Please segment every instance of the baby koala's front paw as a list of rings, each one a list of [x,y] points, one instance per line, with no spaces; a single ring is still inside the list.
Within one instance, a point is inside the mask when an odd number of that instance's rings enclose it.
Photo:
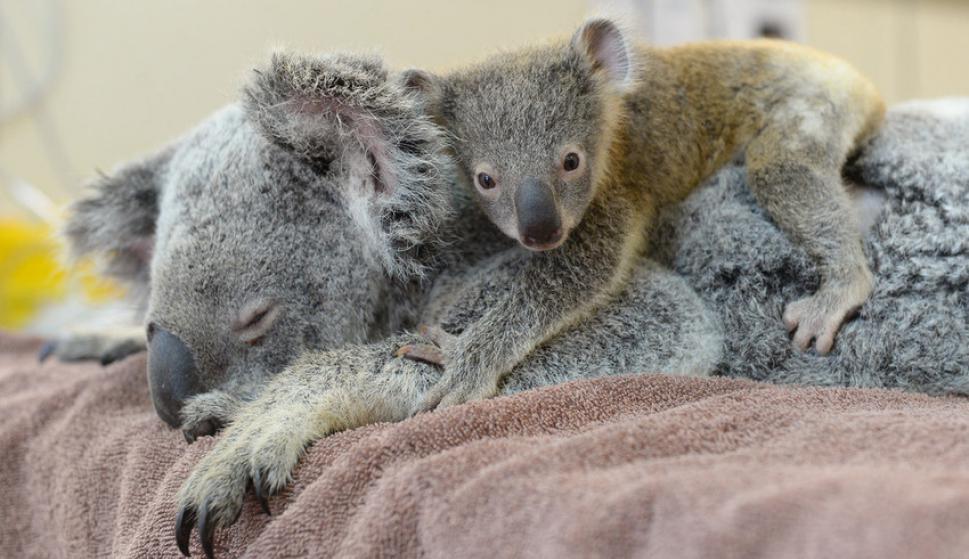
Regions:
[[[807,351],[813,339],[816,351],[822,355],[827,355],[832,350],[837,332],[845,321],[854,316],[867,299],[871,291],[871,276],[861,276],[858,280],[829,287],[823,287],[814,295],[788,304],[784,312],[783,320],[788,331],[793,333],[792,342],[800,351]]]

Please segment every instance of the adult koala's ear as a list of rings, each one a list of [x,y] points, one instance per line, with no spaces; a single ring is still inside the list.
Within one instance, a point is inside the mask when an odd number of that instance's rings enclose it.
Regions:
[[[276,52],[267,66],[258,70],[243,92],[247,116],[265,136],[331,176],[353,217],[364,231],[368,244],[392,275],[409,276],[421,273],[427,263],[428,248],[439,242],[441,223],[449,217],[451,209],[449,188],[454,176],[451,159],[446,155],[444,131],[431,120],[422,101],[405,86],[398,75],[390,75],[378,57],[346,54],[311,56]]]
[[[334,161],[346,163],[362,149],[372,168],[375,193],[394,190],[399,183],[394,151],[395,129],[407,115],[408,109],[399,88],[395,88],[379,58],[371,56],[337,54],[315,57],[275,52],[268,67],[256,71],[255,76],[244,89],[244,104],[250,119],[273,141],[293,150],[302,157],[327,167]]]
[[[71,205],[63,233],[67,240],[69,257],[73,259],[90,254],[100,258],[107,274],[129,282],[147,284],[154,241],[155,226],[159,211],[160,183],[175,148],[171,147],[145,159],[124,165],[107,176],[103,176],[92,183],[87,194]]]
[[[591,19],[583,24],[574,34],[571,41],[571,46],[575,52],[591,63],[594,72],[601,74],[607,81],[622,90],[629,86],[633,80],[633,67],[632,56],[629,42],[616,22],[606,19]]]

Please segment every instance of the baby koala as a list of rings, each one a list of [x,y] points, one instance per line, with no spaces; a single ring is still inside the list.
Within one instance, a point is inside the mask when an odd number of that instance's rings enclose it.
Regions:
[[[404,346],[399,355],[446,365],[444,375],[424,404],[427,409],[495,395],[501,377],[532,350],[598,306],[624,284],[632,263],[643,252],[658,208],[680,201],[725,163],[742,154],[751,191],[779,227],[817,262],[821,281],[816,293],[788,304],[782,316],[797,348],[828,354],[841,323],[866,301],[874,281],[865,261],[861,239],[840,172],[849,154],[878,128],[885,106],[873,85],[843,61],[802,46],[775,40],[712,42],[669,48],[634,47],[615,23],[598,18],[585,23],[566,44],[554,44],[496,56],[470,68],[439,77],[416,69],[405,74],[406,84],[422,96],[427,108],[452,135],[454,153],[465,180],[470,180],[480,205],[496,226],[534,253],[522,260],[518,278],[476,322],[455,336],[433,328],[428,334],[439,346]]]

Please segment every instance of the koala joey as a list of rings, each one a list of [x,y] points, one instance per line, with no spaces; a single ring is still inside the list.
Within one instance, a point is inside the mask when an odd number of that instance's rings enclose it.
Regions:
[[[782,318],[796,346],[805,351],[813,340],[817,353],[828,354],[841,323],[867,299],[873,283],[840,172],[850,152],[877,129],[885,109],[874,87],[845,62],[801,46],[774,40],[703,43],[664,49],[633,45],[612,21],[597,19],[586,22],[568,42],[500,54],[469,68],[439,77],[416,69],[405,78],[453,137],[453,148],[463,181],[470,181],[481,208],[503,232],[534,253],[503,300],[456,337],[432,330],[441,346],[403,346],[400,354],[445,365],[445,375],[424,404],[428,408],[492,396],[502,376],[534,348],[601,305],[626,281],[632,261],[643,251],[658,208],[683,200],[702,181],[740,153],[744,156],[748,181],[756,200],[782,229],[817,262],[822,276],[817,293],[787,305]]]

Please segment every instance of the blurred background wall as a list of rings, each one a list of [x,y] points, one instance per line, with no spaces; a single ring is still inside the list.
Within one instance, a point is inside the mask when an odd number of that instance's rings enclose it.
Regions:
[[[57,220],[57,208],[76,195],[83,179],[159,146],[232,99],[248,69],[265,59],[269,48],[282,45],[306,51],[349,49],[381,52],[393,67],[422,66],[438,71],[474,60],[487,53],[571,32],[588,13],[622,14],[643,37],[664,44],[700,38],[777,34],[820,47],[848,59],[874,80],[890,103],[925,96],[969,95],[969,0],[492,0],[485,2],[443,0],[401,1],[229,0],[0,0],[0,327],[23,324],[25,319],[8,319],[24,280],[11,288],[13,275],[26,273],[28,288],[51,291],[41,284],[57,270],[52,261],[27,267],[17,259],[51,247],[46,241],[24,249],[24,239],[36,239]]]

